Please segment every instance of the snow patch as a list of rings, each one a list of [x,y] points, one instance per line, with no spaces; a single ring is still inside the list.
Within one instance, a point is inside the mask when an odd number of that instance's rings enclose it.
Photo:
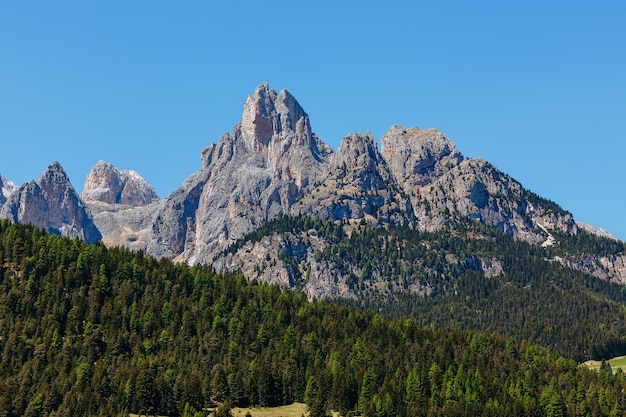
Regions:
[[[539,223],[535,222],[536,225],[540,228],[546,233],[548,234],[548,236],[547,240],[542,243],[541,246],[545,248],[546,247],[554,245],[556,241],[552,234],[550,233],[546,227]]]
[[[14,192],[18,190],[18,186],[14,183],[1,176],[0,177],[0,182],[2,194],[6,199],[8,199],[10,195]]]

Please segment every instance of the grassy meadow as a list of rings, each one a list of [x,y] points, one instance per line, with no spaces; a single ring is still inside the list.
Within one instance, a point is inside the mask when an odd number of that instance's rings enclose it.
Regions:
[[[626,372],[626,356],[619,356],[621,357],[616,357],[607,361],[611,367],[614,373],[619,369]],[[591,369],[596,369],[596,370],[600,368],[602,361],[597,361],[591,360],[586,362],[583,364],[587,366]]]

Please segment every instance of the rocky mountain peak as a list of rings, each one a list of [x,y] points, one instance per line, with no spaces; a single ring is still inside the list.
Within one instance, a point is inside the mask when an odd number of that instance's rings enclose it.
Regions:
[[[364,220],[371,223],[390,223],[408,224],[412,213],[411,203],[401,195],[396,181],[377,148],[377,143],[370,131],[364,134],[351,133],[342,140],[336,153],[331,156],[328,172],[323,180],[304,195],[292,209],[293,215],[313,215],[322,219],[339,220]]]
[[[342,140],[337,151],[333,156],[332,163],[337,166],[344,165],[347,169],[362,168],[371,168],[382,161],[381,155],[378,151],[376,141],[374,137],[369,131],[362,135],[355,133],[351,133]]]
[[[77,237],[88,242],[93,242],[101,238],[101,234],[95,226],[84,205],[76,192],[63,168],[58,162],[53,162],[37,180],[24,184],[16,191],[11,194],[4,205],[0,209],[0,218],[7,218],[15,222],[31,224],[41,227],[53,233],[70,237]]]
[[[265,222],[288,213],[290,208],[301,194],[311,185],[327,174],[328,157],[333,150],[312,132],[308,116],[292,95],[285,90],[278,93],[263,82],[246,100],[241,121],[233,128],[232,133],[223,135],[217,143],[203,149],[201,153],[202,169],[193,175],[177,190],[165,199],[158,213],[152,232],[158,238],[148,246],[147,251],[158,256],[169,256],[192,263],[212,258],[216,252]]]
[[[40,185],[44,186],[48,185],[53,186],[57,185],[64,186],[70,182],[69,178],[63,168],[59,162],[55,161],[47,167],[47,168],[39,178],[38,181]]]
[[[88,202],[100,201],[110,204],[119,204],[131,206],[143,206],[159,200],[159,198],[152,186],[136,172],[131,170],[121,170],[115,167],[111,164],[103,161],[99,161],[93,166],[85,180],[84,187],[81,197],[83,201]]]
[[[12,193],[18,189],[17,185],[7,179],[0,174],[0,207],[4,204]]]
[[[291,94],[284,89],[278,95],[275,90],[269,88],[268,83],[263,83],[256,88],[253,94],[249,96],[244,106],[240,127],[249,149],[256,149],[260,146],[267,146],[274,135],[299,131],[298,123],[303,123],[307,126],[300,126],[300,130],[308,128],[308,123],[303,121],[309,117]]]
[[[381,140],[382,146],[381,153],[400,182],[409,181],[411,186],[423,186],[432,182],[455,166],[459,164],[464,158],[452,141],[445,136],[441,131],[434,129],[425,130],[418,127],[408,128],[398,125],[393,125]]]

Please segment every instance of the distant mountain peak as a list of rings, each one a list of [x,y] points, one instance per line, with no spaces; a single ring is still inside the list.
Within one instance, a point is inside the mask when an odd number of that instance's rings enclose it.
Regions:
[[[143,206],[159,200],[159,198],[152,186],[142,177],[136,172],[132,170],[122,170],[115,167],[111,164],[101,160],[94,165],[85,180],[83,192],[81,194],[81,199],[86,202],[100,201],[110,204],[119,204],[131,206]]]
[[[55,161],[49,165],[39,178],[39,181],[57,181],[65,183],[70,183],[69,178],[67,174],[62,166],[58,161]]]
[[[275,90],[269,88],[268,83],[263,83],[255,89],[254,93],[249,96],[244,105],[241,124],[241,130],[250,148],[253,149],[259,145],[267,146],[274,135],[280,135],[284,132],[296,132],[298,129],[297,125],[300,120],[308,117],[302,108],[296,100],[288,91],[284,90],[277,94]]]

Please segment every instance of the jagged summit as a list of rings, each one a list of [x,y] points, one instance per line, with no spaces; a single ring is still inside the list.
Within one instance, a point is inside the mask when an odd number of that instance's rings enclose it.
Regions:
[[[451,140],[440,131],[432,128],[425,130],[418,127],[406,128],[400,125],[394,125],[386,132],[381,141],[381,153],[396,175],[399,182],[408,182],[410,186],[421,186],[431,183],[462,161],[464,157]]]
[[[383,162],[383,158],[378,151],[376,140],[369,131],[362,135],[356,133],[352,133],[346,136],[340,143],[336,153],[333,156],[331,163],[336,166],[344,166],[348,169],[362,168],[369,169],[374,168],[376,164]]]
[[[332,149],[312,132],[308,116],[292,95],[284,90],[277,94],[267,83],[262,83],[245,102],[241,121],[233,128],[232,133],[223,135],[217,143],[202,150],[202,170],[194,174],[165,200],[153,228],[153,234],[158,237],[148,246],[148,251],[161,256],[178,256],[192,263],[210,258],[219,250],[267,221],[289,213],[290,208],[309,185],[323,178]]]
[[[339,220],[365,220],[371,223],[408,223],[412,212],[410,201],[400,195],[400,190],[387,164],[377,149],[377,141],[369,131],[364,134],[351,133],[342,140],[336,153],[331,156],[327,174],[323,182],[310,189],[292,208],[292,215],[313,215],[324,219]]]
[[[85,180],[83,191],[81,194],[81,199],[86,202],[90,202],[99,201],[110,204],[119,204],[131,206],[143,206],[158,201],[159,197],[151,185],[135,171],[129,170],[121,170],[104,161],[99,161],[93,166]]]
[[[101,238],[101,234],[95,226],[60,163],[54,161],[37,180],[26,183],[10,195],[6,202],[0,209],[0,218],[7,218],[15,222],[37,225],[56,234],[71,237],[77,237],[88,242],[93,242]]]
[[[280,156],[292,153],[299,153],[304,157],[311,157],[319,162],[325,160],[328,155],[332,153],[332,149],[315,135],[311,128],[309,117],[297,101],[287,90],[283,90],[279,93],[269,87],[268,83],[263,83],[256,88],[254,93],[248,96],[243,108],[242,119],[233,129],[232,133],[223,135],[218,142],[202,150],[201,156],[204,168],[218,164],[217,157],[222,161],[226,159],[248,158],[252,155],[260,155],[270,167],[275,167]],[[256,164],[263,163],[257,160]]]
[[[266,146],[273,137],[291,133],[311,133],[307,115],[297,101],[287,90],[282,90],[278,95],[275,90],[270,89],[268,83],[263,83],[256,88],[253,94],[249,96],[244,106],[240,127],[249,149],[254,149],[261,145]]]

